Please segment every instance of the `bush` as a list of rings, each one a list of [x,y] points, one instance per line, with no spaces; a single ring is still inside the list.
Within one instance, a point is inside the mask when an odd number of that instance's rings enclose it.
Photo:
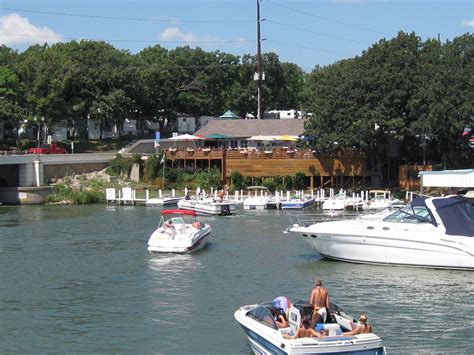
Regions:
[[[117,154],[115,158],[110,161],[109,166],[107,169],[107,173],[111,175],[125,175],[129,176],[131,171],[134,159],[135,158],[126,158],[121,155],[122,154]]]
[[[302,172],[297,172],[295,175],[294,181],[294,185],[295,189],[299,190],[303,190],[305,187],[305,174]]]
[[[269,190],[273,192],[275,191],[276,186],[275,182],[272,178],[268,177],[263,180],[263,186],[264,186]]]
[[[145,164],[144,171],[144,180],[148,182],[152,182],[153,181],[158,177],[160,172],[162,168],[161,159],[159,155],[155,154],[151,155],[153,156],[148,157]]]
[[[93,180],[87,190],[74,190],[72,187],[62,184],[55,185],[53,188],[53,194],[46,196],[46,202],[51,203],[59,202],[64,201],[69,201],[74,204],[84,204],[99,203],[104,202],[105,198],[103,191],[102,185],[97,182]]]
[[[278,190],[282,190],[284,189],[283,178],[280,176],[276,176],[274,177],[275,189]]]
[[[234,190],[246,189],[248,185],[246,180],[244,176],[240,173],[236,171],[231,173],[231,177],[232,183]]]
[[[293,188],[293,177],[291,176],[286,176],[284,177],[283,186],[283,190],[288,191],[292,190]]]
[[[209,190],[212,188],[210,187],[219,189],[222,187],[221,184],[221,175],[218,169],[213,169],[209,171],[203,171],[199,173],[195,176],[195,180],[198,186],[205,190]]]

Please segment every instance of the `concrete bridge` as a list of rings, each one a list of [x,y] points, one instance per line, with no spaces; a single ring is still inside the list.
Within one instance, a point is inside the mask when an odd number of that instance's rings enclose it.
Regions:
[[[100,170],[108,166],[110,161],[117,153],[85,153],[87,154],[35,155],[6,155],[0,156],[0,187],[38,187],[42,186],[50,179],[54,177],[63,177],[68,175],[85,173]]]

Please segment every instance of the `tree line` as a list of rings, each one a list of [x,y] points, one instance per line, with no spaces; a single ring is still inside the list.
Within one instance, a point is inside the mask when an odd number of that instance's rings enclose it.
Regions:
[[[305,135],[309,137],[305,144],[323,152],[345,149],[358,149],[366,154],[375,179],[384,179],[390,166],[399,162],[438,163],[445,168],[474,167],[473,152],[468,143],[469,135],[463,135],[463,128],[471,128],[474,111],[474,36],[468,33],[443,43],[435,39],[423,40],[414,33],[401,32],[393,39],[381,39],[358,56],[305,72],[297,64],[281,62],[275,53],[263,54],[265,76],[264,89],[264,108],[269,109],[296,108],[313,113],[307,122]],[[136,119],[140,128],[145,120],[159,122],[162,130],[179,114],[218,116],[228,109],[232,109],[242,117],[256,111],[255,55],[237,56],[219,51],[205,51],[200,48],[180,47],[169,50],[158,45],[146,48],[134,55],[104,42],[83,40],[49,45],[35,45],[20,53],[3,45],[0,49],[0,119],[8,120],[18,128],[26,120],[34,124],[43,116],[46,126],[52,130],[59,121],[66,119],[69,127],[74,127],[73,137],[87,137],[88,117],[100,123],[101,132],[114,125],[121,127],[126,117]]]

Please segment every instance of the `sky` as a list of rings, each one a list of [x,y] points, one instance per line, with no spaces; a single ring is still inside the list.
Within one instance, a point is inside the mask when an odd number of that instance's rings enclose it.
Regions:
[[[0,44],[21,52],[33,44],[53,43],[85,39],[106,41],[115,47],[137,53],[147,47],[157,45],[170,49],[180,46],[200,47],[207,51],[220,51],[239,55],[256,53],[256,0],[32,0],[0,0]],[[414,32],[424,40],[439,37],[444,42],[466,33],[474,33],[474,0],[262,0],[260,4],[262,52],[277,52],[281,61],[294,63],[309,72],[317,65],[328,65],[342,59],[355,57],[383,38],[388,39],[395,37],[399,31]]]

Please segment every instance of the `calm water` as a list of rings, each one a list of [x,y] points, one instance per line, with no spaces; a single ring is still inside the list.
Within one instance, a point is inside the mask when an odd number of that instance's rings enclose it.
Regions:
[[[291,299],[308,298],[315,277],[322,277],[333,301],[352,313],[366,312],[377,334],[381,336],[390,353],[470,353],[473,349],[472,342],[474,323],[474,296],[473,273],[467,272],[359,265],[322,260],[297,236],[281,233],[289,224],[288,213],[283,211],[240,212],[238,216],[205,218],[214,227],[208,247],[193,255],[150,255],[146,249],[147,239],[157,225],[160,209],[146,207],[68,206],[0,207],[0,353],[74,352],[79,353],[250,353],[250,348],[243,333],[233,317],[233,312],[241,305],[270,300],[279,295],[288,295]]]

